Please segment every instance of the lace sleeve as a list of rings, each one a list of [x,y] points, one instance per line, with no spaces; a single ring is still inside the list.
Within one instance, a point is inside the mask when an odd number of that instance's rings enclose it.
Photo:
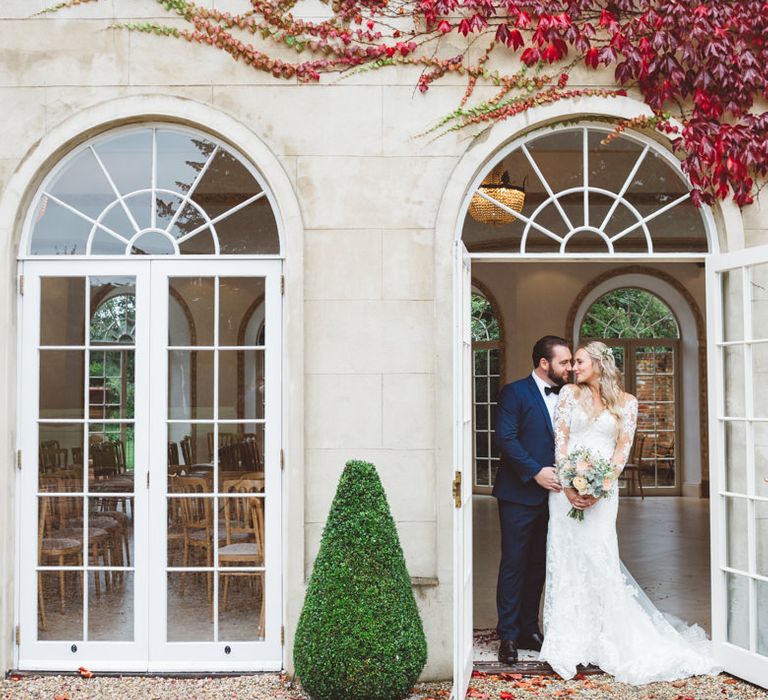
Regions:
[[[576,388],[572,385],[566,385],[561,389],[558,402],[555,409],[554,419],[555,437],[555,459],[556,463],[560,463],[567,455],[567,451],[570,435],[570,428],[573,411],[576,404]]]
[[[637,424],[638,404],[637,400],[634,396],[630,396],[622,409],[622,420],[615,450],[611,460],[616,466],[619,472],[623,469],[627,462],[633,441]]]

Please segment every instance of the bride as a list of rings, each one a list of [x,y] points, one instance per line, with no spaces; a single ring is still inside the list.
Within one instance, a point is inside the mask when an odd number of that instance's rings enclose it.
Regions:
[[[619,501],[615,483],[612,494],[599,500],[581,497],[572,488],[550,493],[544,616],[544,641],[540,654],[562,678],[573,678],[578,664],[595,664],[620,681],[636,685],[659,681],[668,681],[701,674],[717,674],[720,670],[709,654],[709,644],[702,630],[661,615],[621,565],[616,532],[616,520]],[[580,347],[575,354],[575,384],[562,387],[555,415],[555,449],[558,463],[576,449],[585,448],[613,462],[619,473],[626,463],[633,440],[637,422],[638,403],[635,397],[622,391],[612,351],[602,342],[591,342]],[[585,511],[583,522],[568,516],[572,507]]]

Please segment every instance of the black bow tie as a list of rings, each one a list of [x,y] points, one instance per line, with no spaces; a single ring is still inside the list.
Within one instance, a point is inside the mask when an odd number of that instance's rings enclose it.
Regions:
[[[545,392],[545,396],[550,396],[548,395],[553,394],[558,395],[562,387],[560,386],[545,386],[544,390]]]

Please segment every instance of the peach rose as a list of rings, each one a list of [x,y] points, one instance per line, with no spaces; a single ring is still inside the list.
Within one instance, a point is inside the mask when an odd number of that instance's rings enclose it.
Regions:
[[[586,474],[590,467],[590,464],[586,461],[582,460],[577,463],[575,469],[578,474]]]
[[[610,478],[605,478],[603,482],[603,490],[608,492],[611,488],[613,484],[613,480]]]
[[[581,495],[585,494],[588,487],[588,483],[586,479],[582,476],[578,476],[573,479],[573,486]]]

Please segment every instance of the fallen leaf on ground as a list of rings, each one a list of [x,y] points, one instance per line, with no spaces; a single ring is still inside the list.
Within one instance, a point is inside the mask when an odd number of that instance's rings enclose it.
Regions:
[[[81,677],[86,678],[91,678],[95,675],[94,674],[93,672],[84,667],[79,667],[78,671]]]
[[[474,688],[469,688],[469,689],[466,695],[467,698],[475,698],[479,700],[488,700],[489,696]]]
[[[681,688],[685,686],[686,682],[682,680],[677,680],[679,681],[675,681],[671,682],[671,685],[676,688]]]

